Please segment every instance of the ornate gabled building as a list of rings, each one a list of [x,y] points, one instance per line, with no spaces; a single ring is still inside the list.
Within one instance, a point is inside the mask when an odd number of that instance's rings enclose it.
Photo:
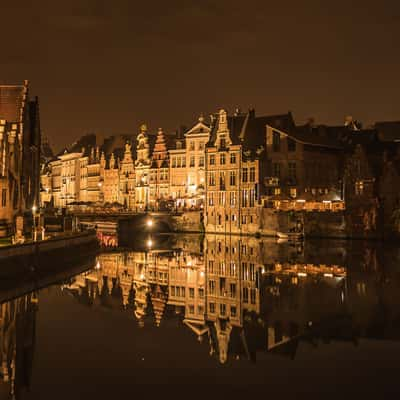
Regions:
[[[135,208],[140,211],[144,211],[148,209],[149,205],[149,195],[150,190],[149,186],[150,176],[150,168],[151,164],[150,147],[149,135],[147,132],[147,126],[143,124],[140,128],[140,132],[137,137],[135,168],[135,180],[136,184],[135,195]]]
[[[256,118],[254,110],[249,110],[247,114],[237,112],[232,116],[228,116],[225,110],[221,110],[215,117],[210,139],[206,149],[207,178],[206,183],[206,212],[205,217],[206,231],[218,233],[256,233],[259,227],[259,210],[258,203],[262,193],[260,183],[266,173],[265,168],[265,141],[260,122],[263,118]]]
[[[152,154],[152,160],[150,168],[149,192],[149,205],[151,209],[158,209],[169,197],[169,159],[166,139],[161,127],[158,131],[156,140]]]
[[[39,205],[40,167],[40,157],[41,141],[38,97],[33,100],[29,100],[29,87],[27,80],[21,85],[0,85],[0,193],[1,197],[0,210],[0,236],[9,236],[17,230],[21,233],[23,228],[20,222],[16,230],[15,226],[17,214],[21,216],[33,207]]]
[[[134,164],[132,156],[132,147],[130,143],[125,143],[125,149],[124,154],[121,162],[120,171],[119,181],[120,199],[123,205],[128,209],[133,209],[135,205],[135,190],[136,180]]]
[[[205,170],[206,166],[205,161],[205,149],[210,137],[210,128],[204,121],[204,116],[199,116],[198,123],[185,133],[186,149],[187,182],[187,191],[189,200],[188,202],[188,206],[199,206],[204,203],[205,191]]]

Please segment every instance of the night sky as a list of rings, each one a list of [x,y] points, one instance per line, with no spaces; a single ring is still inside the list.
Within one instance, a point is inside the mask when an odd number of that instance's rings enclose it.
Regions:
[[[345,115],[350,115],[368,125],[376,120],[400,120],[399,90],[400,86],[400,2],[395,0],[333,1],[251,1],[221,0],[140,2],[129,0],[71,0],[67,1],[37,0],[21,8],[20,2],[1,1],[1,33],[0,83],[19,83],[28,78],[31,84],[31,93],[40,96],[42,130],[56,150],[72,142],[84,133],[95,132],[103,136],[122,133],[136,133],[140,124],[146,122],[152,131],[162,126],[166,132],[174,131],[181,123],[190,126],[202,111],[206,115],[222,107],[232,111],[238,106],[243,110],[255,106],[257,114],[272,114],[292,111],[297,124],[303,123],[311,116],[318,123],[342,124]]]

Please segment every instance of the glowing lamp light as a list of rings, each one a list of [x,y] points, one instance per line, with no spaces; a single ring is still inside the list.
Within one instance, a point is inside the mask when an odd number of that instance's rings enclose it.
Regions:
[[[200,274],[201,277],[204,277],[204,271],[201,271]]]
[[[150,238],[147,242],[147,246],[150,247],[153,245],[153,242]]]
[[[37,207],[35,206],[32,207],[32,211],[34,214],[37,210]]]
[[[152,219],[148,219],[146,223],[148,227],[152,227],[153,225],[153,220]]]
[[[100,268],[100,263],[98,260],[95,267],[95,269],[99,270],[101,267]]]
[[[298,274],[296,274],[300,277],[307,277],[307,273],[302,272],[298,272]]]
[[[305,203],[305,200],[303,199],[297,199],[299,200],[295,200],[300,203]]]
[[[333,278],[333,274],[331,273],[324,273],[324,277],[326,277]]]
[[[140,275],[140,279],[143,280],[145,279],[145,277],[143,273]]]

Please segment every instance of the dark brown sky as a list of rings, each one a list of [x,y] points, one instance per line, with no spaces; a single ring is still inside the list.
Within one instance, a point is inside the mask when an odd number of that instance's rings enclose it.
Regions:
[[[1,4],[0,82],[18,82],[29,78],[33,93],[40,96],[43,131],[57,149],[89,131],[94,131],[105,135],[137,132],[140,123],[146,122],[152,130],[161,126],[167,131],[175,130],[180,124],[190,125],[200,112],[207,114],[221,107],[229,109],[254,107],[259,114],[272,114],[291,110],[299,124],[312,115],[318,123],[342,123],[344,115],[351,115],[367,124],[377,120],[400,119],[400,2],[396,0],[332,1],[260,1],[248,0],[188,1],[76,0],[61,1],[36,0],[23,8],[5,0]]]

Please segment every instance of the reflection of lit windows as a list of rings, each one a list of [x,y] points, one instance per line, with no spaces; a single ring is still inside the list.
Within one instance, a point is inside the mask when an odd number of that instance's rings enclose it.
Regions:
[[[231,306],[231,308],[230,313],[232,317],[236,317],[237,313],[237,310],[235,306]]]
[[[297,189],[295,188],[290,188],[290,197],[295,198],[296,198],[297,194]]]
[[[210,313],[215,313],[215,303],[209,303],[209,309]]]
[[[190,298],[194,298],[195,296],[195,292],[194,288],[189,288],[189,296]]]
[[[355,184],[355,191],[356,195],[362,195],[364,191],[364,182],[362,181],[357,181]]]

